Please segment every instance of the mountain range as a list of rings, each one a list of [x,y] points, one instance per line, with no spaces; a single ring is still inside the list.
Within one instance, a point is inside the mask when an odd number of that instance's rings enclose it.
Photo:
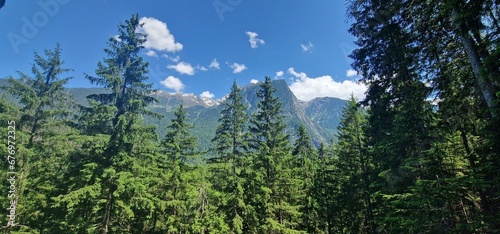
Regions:
[[[272,85],[276,90],[275,95],[280,101],[287,133],[291,135],[293,141],[296,130],[302,123],[305,126],[311,136],[312,143],[317,146],[322,142],[327,142],[335,139],[336,131],[342,115],[342,111],[347,102],[346,100],[329,97],[316,98],[309,101],[304,101],[298,100],[288,86],[285,80],[273,80]],[[203,150],[208,149],[212,138],[214,137],[221,111],[223,107],[224,98],[220,100],[216,100],[197,96],[193,94],[179,93],[172,93],[160,90],[151,94],[159,101],[150,106],[150,109],[164,116],[160,119],[150,118],[145,118],[146,124],[152,124],[157,125],[157,134],[161,138],[166,134],[166,128],[174,117],[174,111],[181,103],[186,110],[188,118],[194,126],[192,132],[198,139],[199,147]],[[258,110],[257,105],[259,101],[256,94],[260,87],[259,82],[241,87],[243,98],[249,114],[256,113]],[[78,104],[88,105],[86,98],[89,94],[104,93],[108,91],[103,88],[68,88],[66,90]],[[0,85],[6,84],[5,80],[0,79]]]

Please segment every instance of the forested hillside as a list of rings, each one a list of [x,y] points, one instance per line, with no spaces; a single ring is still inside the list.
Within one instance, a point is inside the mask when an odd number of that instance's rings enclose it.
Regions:
[[[111,37],[107,43],[106,56],[86,78],[102,92],[72,97],[63,86],[72,78],[65,75],[69,70],[61,59],[62,49],[59,45],[34,56],[32,74],[13,74],[2,87],[8,95],[0,99],[0,154],[5,155],[4,165],[0,170],[8,178],[0,187],[6,196],[0,196],[0,202],[6,208],[2,228],[7,233],[500,233],[500,129],[498,103],[500,92],[498,3],[490,1],[377,1],[349,1],[348,14],[352,21],[351,33],[356,37],[359,48],[352,52],[353,68],[359,71],[369,90],[364,100],[350,99],[343,109],[335,141],[324,139],[315,146],[312,139],[328,129],[337,111],[322,98],[303,104],[292,98],[280,99],[284,86],[268,77],[263,82],[242,88],[234,82],[225,100],[215,109],[196,104],[190,113],[181,101],[167,113],[148,81],[148,65],[139,54],[146,40],[140,32],[138,14],[118,26],[118,37]],[[213,135],[193,126],[208,117],[215,117]],[[159,132],[152,120],[161,120],[166,114],[170,120],[164,130]],[[196,130],[213,137],[198,140]],[[199,150],[201,140],[209,145],[208,150]],[[325,129],[311,128],[315,123],[322,123]]]
[[[292,140],[296,137],[293,133],[298,129],[301,124],[305,125],[308,131],[312,135],[311,140],[316,147],[322,142],[328,141],[332,139],[336,139],[337,126],[341,118],[342,110],[348,101],[330,97],[316,98],[307,102],[298,100],[289,88],[284,80],[272,80],[271,84],[278,90],[274,93],[281,103],[287,103],[282,109],[287,127],[287,131],[291,134]],[[152,92],[151,96],[159,101],[149,105],[148,109],[161,115],[161,118],[154,118],[145,116],[144,122],[147,126],[148,124],[156,125],[156,132],[160,139],[163,139],[166,127],[171,123],[176,108],[182,104],[186,110],[187,115],[193,124],[192,134],[198,138],[198,144],[197,149],[201,151],[205,151],[210,148],[211,144],[210,139],[214,137],[218,122],[219,114],[222,109],[221,102],[224,100],[218,100],[202,98],[193,94],[179,93],[172,93],[161,90],[157,90]],[[98,94],[109,93],[109,90],[102,88],[65,88],[65,91],[70,97],[65,101],[73,105],[90,106],[86,97],[93,94]],[[249,114],[257,111],[257,103],[256,92],[259,86],[258,84],[250,84],[241,88],[246,111]],[[18,99],[2,90],[0,90],[0,95],[4,95],[7,100],[13,101],[14,104],[21,106]],[[9,86],[7,79],[0,79],[0,86]]]

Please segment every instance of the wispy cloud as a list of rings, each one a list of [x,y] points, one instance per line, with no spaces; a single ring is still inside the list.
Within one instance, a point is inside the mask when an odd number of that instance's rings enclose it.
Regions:
[[[166,54],[162,54],[161,57],[164,58],[168,59],[173,62],[176,63],[180,61],[180,57],[181,56],[177,55],[174,57],[175,56],[170,56]]]
[[[196,68],[197,69],[201,71],[207,71],[208,69],[207,68],[203,66],[197,65]]]
[[[265,44],[265,41],[257,38],[258,34],[256,32],[252,32],[248,31],[245,33],[249,36],[249,40],[251,48],[257,48],[259,44]]]
[[[170,56],[169,59],[173,62],[179,62],[180,60],[180,56],[178,55],[174,57]]]
[[[219,70],[220,68],[220,64],[218,63],[216,58],[214,58],[211,63],[210,62],[209,68],[214,69],[215,69]]]
[[[300,45],[302,49],[302,51],[306,52],[310,52],[314,47],[314,46],[310,41],[308,44],[304,45],[305,44],[300,44]]]
[[[276,76],[274,77],[278,78],[283,76],[284,74],[284,72],[282,71],[278,71],[277,73],[276,71]]]
[[[148,50],[146,53],[147,56],[154,57],[158,57],[157,53],[156,52],[152,50]]]

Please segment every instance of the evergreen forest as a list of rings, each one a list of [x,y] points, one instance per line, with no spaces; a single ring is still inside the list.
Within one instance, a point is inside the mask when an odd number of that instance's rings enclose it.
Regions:
[[[208,150],[199,151],[199,140],[192,133],[193,126],[182,104],[178,106],[170,124],[157,135],[157,125],[145,124],[144,118],[163,118],[147,107],[157,101],[151,94],[155,91],[148,82],[148,64],[140,55],[146,37],[137,30],[141,25],[137,13],[118,26],[118,38],[110,38],[105,49],[106,57],[98,62],[93,73],[83,76],[96,87],[105,88],[109,92],[87,95],[88,105],[77,104],[63,89],[71,77],[67,77],[68,69],[60,57],[64,49],[58,44],[53,48],[34,53],[33,64],[30,75],[20,72],[9,77],[0,100],[0,154],[4,158],[0,171],[6,178],[1,184],[2,231],[8,233],[295,233],[500,233],[500,13],[500,3],[496,0],[396,1],[352,0],[347,3],[347,15],[357,47],[350,56],[354,61],[352,68],[359,72],[368,89],[365,100],[351,98],[344,109],[335,140],[314,144],[306,127],[300,126],[294,133],[287,130],[281,106],[269,77],[259,83],[257,112],[249,114],[236,81],[228,87],[229,93],[222,105],[217,128]]]

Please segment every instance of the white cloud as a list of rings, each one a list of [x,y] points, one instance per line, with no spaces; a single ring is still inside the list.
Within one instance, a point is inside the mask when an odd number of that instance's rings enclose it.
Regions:
[[[314,45],[310,42],[306,45],[302,44],[300,45],[301,47],[304,52],[308,52],[312,50],[314,47]]]
[[[276,73],[276,77],[281,77],[285,74],[284,73],[283,71],[279,71],[277,72]]]
[[[220,69],[220,64],[218,63],[216,58],[214,58],[210,64],[209,67],[210,68],[219,70],[217,69]]]
[[[170,56],[166,54],[162,54],[161,57],[171,60],[171,61],[176,63],[180,61],[180,56],[178,55],[174,57]]]
[[[208,91],[205,91],[201,93],[200,96],[201,98],[205,98],[212,99],[216,96],[215,95]]]
[[[166,79],[160,82],[163,86],[167,87],[167,88],[175,90],[177,92],[178,92],[184,88],[185,86],[180,79],[172,76],[168,76]]]
[[[338,82],[334,80],[331,76],[327,75],[322,76],[314,78],[308,77],[306,73],[302,72],[296,72],[293,67],[288,69],[288,73],[294,77],[290,86],[290,88],[295,95],[299,100],[308,101],[313,99],[317,97],[334,97],[344,99],[349,99],[351,94],[352,94],[360,100],[364,98],[367,88],[364,84],[360,84],[349,80],[346,80],[342,82]]]
[[[250,83],[253,84],[255,84],[259,82],[259,81],[255,79],[251,79]]]
[[[180,60],[180,56],[176,55],[178,56],[173,57],[169,57],[169,59],[173,62],[179,62]]]
[[[168,28],[166,23],[151,17],[142,17],[139,21],[140,24],[145,24],[140,28],[136,30],[141,33],[147,34],[146,41],[143,46],[147,49],[152,49],[160,51],[174,52],[182,50],[183,46],[181,43],[175,42],[175,38],[170,32]]]
[[[178,72],[182,74],[193,75],[194,75],[194,69],[191,65],[191,64],[183,62],[181,62],[175,65],[168,65],[167,68],[176,70]]]
[[[233,63],[234,64],[229,64],[228,63],[229,67],[233,69],[233,73],[240,73],[248,68],[243,64]]]
[[[207,71],[208,69],[207,68],[203,66],[198,65],[197,64],[196,69],[203,71]]]
[[[146,52],[146,55],[152,57],[158,57],[156,52],[152,50],[150,50]]]
[[[346,71],[346,76],[349,77],[354,77],[358,75],[357,71],[353,70],[354,69],[350,69]]]
[[[265,44],[265,41],[257,38],[258,34],[256,32],[252,32],[248,31],[246,33],[249,37],[249,41],[252,49],[253,48],[257,48],[258,46],[258,44]]]

